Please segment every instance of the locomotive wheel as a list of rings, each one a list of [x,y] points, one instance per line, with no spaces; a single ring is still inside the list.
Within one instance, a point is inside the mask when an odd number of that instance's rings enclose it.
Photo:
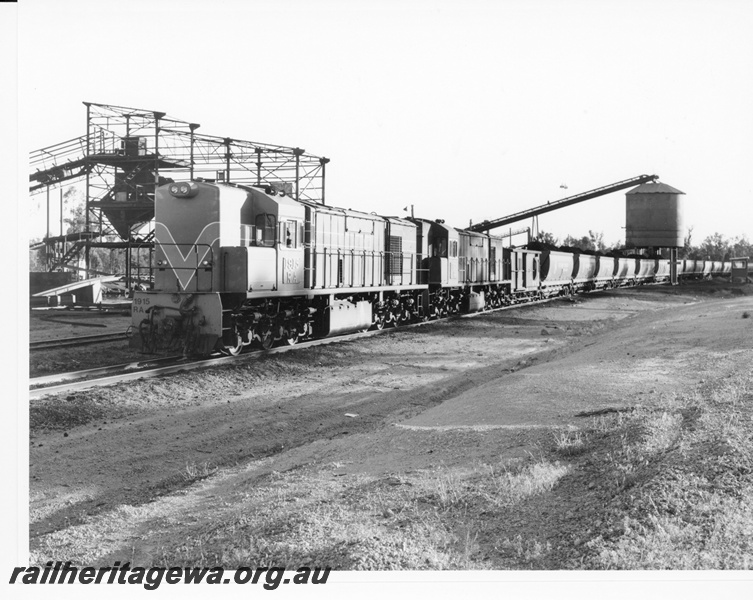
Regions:
[[[285,340],[287,344],[291,346],[297,344],[300,338],[300,333],[298,327],[289,328],[285,336]]]
[[[235,336],[235,345],[230,346],[224,345],[221,351],[224,354],[232,356],[237,356],[242,352],[243,346],[241,336],[236,333]]]
[[[271,349],[274,344],[274,336],[271,328],[268,328],[260,333],[260,342],[263,349],[267,350]]]

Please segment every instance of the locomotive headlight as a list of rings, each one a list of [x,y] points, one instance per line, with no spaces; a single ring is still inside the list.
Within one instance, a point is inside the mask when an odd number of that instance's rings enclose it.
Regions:
[[[182,198],[194,197],[198,192],[198,185],[193,182],[186,182],[184,183],[176,183],[170,184],[168,189],[170,194],[175,197]]]
[[[158,266],[162,266],[163,265],[163,261],[162,260],[158,260],[157,263]]]
[[[211,261],[207,260],[204,260],[202,263],[203,266],[207,267],[211,265]]]

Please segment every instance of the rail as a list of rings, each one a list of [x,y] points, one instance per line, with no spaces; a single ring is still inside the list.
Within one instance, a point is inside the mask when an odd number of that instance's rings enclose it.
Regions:
[[[82,336],[78,336],[67,338],[59,338],[51,340],[42,340],[30,342],[29,347],[30,351],[61,348],[64,347],[72,347],[92,344],[127,340],[126,334],[122,332],[120,333],[113,333]]]

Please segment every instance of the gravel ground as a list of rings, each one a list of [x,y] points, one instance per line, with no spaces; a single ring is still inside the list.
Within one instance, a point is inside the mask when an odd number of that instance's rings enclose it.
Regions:
[[[425,502],[394,491],[420,488],[436,469],[458,469],[481,473],[489,467],[510,469],[551,447],[554,434],[577,430],[585,414],[651,408],[669,395],[693,389],[753,362],[753,318],[741,318],[753,309],[749,287],[734,287],[721,282],[703,282],[674,288],[657,286],[622,290],[434,323],[423,327],[394,331],[364,340],[313,348],[255,362],[37,400],[31,404],[30,469],[30,540],[32,561],[68,559],[87,564],[107,564],[125,558],[142,565],[193,558],[186,540],[203,539],[227,520],[232,531],[241,531],[237,513],[262,515],[255,528],[274,528],[277,543],[299,539],[293,523],[278,522],[280,493],[328,504],[350,497],[351,516],[329,517],[334,524],[366,519],[374,507],[363,499],[380,497],[396,504],[381,507],[392,536],[399,528],[400,502]],[[340,568],[521,568],[521,557],[536,555],[537,549],[517,546],[515,540],[533,540],[552,549],[536,568],[583,568],[570,559],[567,549],[596,533],[601,524],[589,520],[594,508],[608,501],[604,487],[589,478],[587,469],[565,479],[566,461],[549,469],[561,483],[513,509],[452,517],[458,527],[469,520],[484,524],[470,545],[486,548],[473,563],[439,559],[432,563],[392,562],[371,550],[317,550],[299,542],[302,554],[286,554],[292,561],[327,560]],[[203,551],[229,566],[246,554]],[[492,540],[509,540],[493,550]]]

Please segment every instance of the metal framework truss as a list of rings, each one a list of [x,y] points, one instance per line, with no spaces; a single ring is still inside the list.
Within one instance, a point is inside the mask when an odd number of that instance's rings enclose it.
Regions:
[[[33,152],[30,156],[30,195],[47,191],[48,229],[46,239],[49,270],[82,267],[71,263],[83,259],[85,272],[90,269],[90,248],[106,246],[126,250],[126,273],[128,277],[132,248],[142,249],[150,244],[153,233],[155,187],[175,180],[202,179],[279,188],[297,199],[325,203],[325,167],[330,159],[310,155],[300,148],[260,143],[197,133],[198,124],[170,117],[164,112],[86,102],[86,134]],[[49,230],[50,190],[75,181],[85,181],[85,234],[73,243],[67,243],[67,236],[52,237]]]

